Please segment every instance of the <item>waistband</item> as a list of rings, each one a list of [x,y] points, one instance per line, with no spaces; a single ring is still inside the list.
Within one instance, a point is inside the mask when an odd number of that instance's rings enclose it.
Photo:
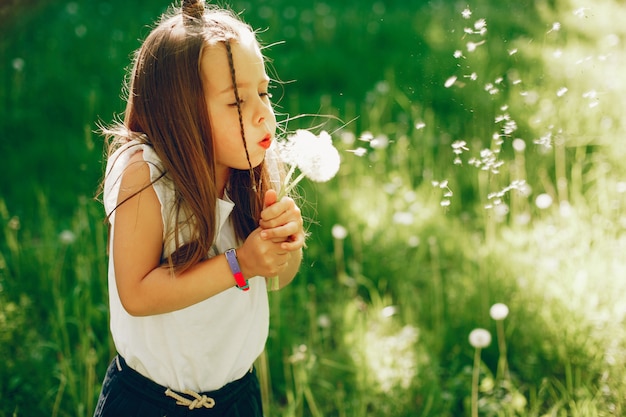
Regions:
[[[256,376],[254,369],[252,368],[240,379],[229,383],[217,390],[197,393],[189,390],[182,392],[175,391],[156,383],[138,372],[127,365],[126,361],[118,354],[114,360],[115,365],[120,376],[120,380],[132,390],[137,391],[139,395],[144,395],[168,408],[172,408],[172,406],[184,407],[191,410],[200,408],[211,409],[215,411],[224,410],[228,408],[237,401],[240,394],[255,380]]]

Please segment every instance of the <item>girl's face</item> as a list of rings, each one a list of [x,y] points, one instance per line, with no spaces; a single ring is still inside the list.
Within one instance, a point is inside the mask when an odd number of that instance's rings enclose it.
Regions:
[[[242,140],[238,111],[230,67],[225,47],[220,44],[205,49],[201,58],[201,75],[212,131],[215,153],[217,174],[225,179],[231,168],[247,170],[249,166]],[[252,167],[256,167],[263,161],[266,151],[275,135],[276,121],[268,92],[269,77],[266,73],[263,57],[255,41],[232,42],[231,47],[246,143]]]

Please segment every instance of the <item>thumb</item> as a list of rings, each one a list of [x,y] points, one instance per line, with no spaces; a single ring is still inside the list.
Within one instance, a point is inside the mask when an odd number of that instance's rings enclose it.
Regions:
[[[265,193],[264,200],[264,209],[272,205],[277,202],[277,193],[275,190],[271,189]]]

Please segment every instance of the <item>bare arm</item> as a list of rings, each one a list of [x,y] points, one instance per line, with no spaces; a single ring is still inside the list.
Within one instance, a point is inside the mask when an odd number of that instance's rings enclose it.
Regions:
[[[182,273],[176,274],[168,267],[160,264],[163,241],[163,228],[160,203],[150,182],[149,166],[142,159],[141,153],[136,153],[123,176],[118,199],[118,203],[128,199],[116,209],[113,239],[113,254],[117,288],[122,304],[129,314],[139,316],[159,314],[178,310],[195,304],[234,286],[235,282],[225,257],[221,255],[199,263]],[[269,276],[283,272],[287,267],[288,256],[279,244],[261,238],[259,229],[251,234],[244,244],[237,251],[244,275],[248,278],[255,275]]]

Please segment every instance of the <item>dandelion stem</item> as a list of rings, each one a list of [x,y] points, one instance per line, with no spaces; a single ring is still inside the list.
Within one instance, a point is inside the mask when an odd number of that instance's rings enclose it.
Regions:
[[[497,332],[498,340],[499,354],[498,371],[497,373],[499,377],[507,381],[509,377],[508,373],[507,350],[505,338],[503,320],[497,320],[496,323]]]
[[[481,348],[476,348],[475,350],[473,370],[472,379],[471,407],[471,417],[478,417],[478,388],[480,367],[481,353]]]
[[[297,178],[290,183],[288,185],[284,186],[280,193],[278,198],[279,200],[287,194],[305,177],[305,173],[301,173]],[[287,182],[284,183],[287,184]]]

